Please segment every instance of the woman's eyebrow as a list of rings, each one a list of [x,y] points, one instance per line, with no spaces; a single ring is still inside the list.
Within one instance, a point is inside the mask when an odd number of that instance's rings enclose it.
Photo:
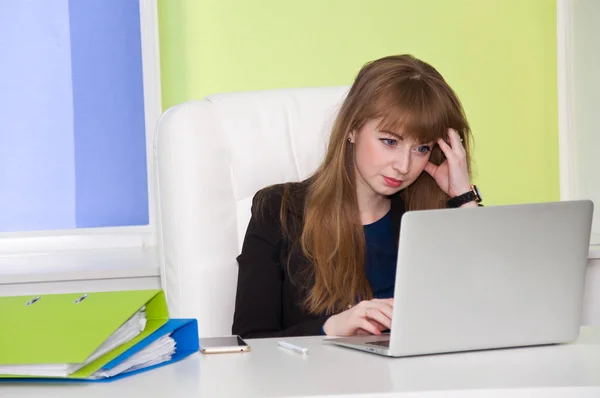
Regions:
[[[387,130],[380,130],[380,133],[382,133],[390,135],[395,137],[399,140],[404,140],[404,138],[400,135],[391,131]]]

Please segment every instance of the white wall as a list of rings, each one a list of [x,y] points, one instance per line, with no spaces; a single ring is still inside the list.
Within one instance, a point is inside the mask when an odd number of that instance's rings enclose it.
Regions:
[[[572,92],[572,124],[569,133],[572,138],[572,153],[570,157],[574,167],[572,174],[574,197],[590,199],[595,202],[595,214],[592,231],[592,244],[600,244],[600,0],[572,0],[571,30],[571,53],[570,60]]]

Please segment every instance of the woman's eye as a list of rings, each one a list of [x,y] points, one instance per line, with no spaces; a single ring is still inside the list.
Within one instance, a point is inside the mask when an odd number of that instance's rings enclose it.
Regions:
[[[397,144],[397,140],[393,139],[385,138],[381,140],[385,145],[390,146],[395,146]]]
[[[417,149],[420,153],[424,154],[428,153],[431,149],[429,146],[421,146]]]

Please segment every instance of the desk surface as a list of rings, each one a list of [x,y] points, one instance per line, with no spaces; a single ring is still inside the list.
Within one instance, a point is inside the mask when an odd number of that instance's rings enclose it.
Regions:
[[[583,328],[578,340],[572,344],[425,356],[408,358],[390,358],[325,344],[320,337],[285,339],[309,348],[309,354],[305,356],[277,347],[277,339],[247,340],[253,349],[250,353],[205,355],[197,353],[178,363],[120,380],[110,382],[73,384],[62,383],[0,384],[0,397],[37,398],[59,397],[64,398],[167,397],[326,397],[353,396],[453,398],[466,397],[600,397],[600,328]]]

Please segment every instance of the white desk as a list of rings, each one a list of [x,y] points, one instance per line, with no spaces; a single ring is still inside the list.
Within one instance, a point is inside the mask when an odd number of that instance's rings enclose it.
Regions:
[[[242,354],[201,355],[197,353],[178,363],[121,380],[105,383],[79,384],[0,384],[0,396],[26,398],[72,398],[163,397],[313,397],[352,396],[451,398],[464,397],[554,397],[559,398],[600,397],[600,328],[583,328],[579,340],[574,344],[415,357],[411,358],[389,358],[324,344],[320,338],[303,338],[285,339],[309,348],[309,354],[304,356],[279,348],[276,339],[248,340],[253,352]]]

